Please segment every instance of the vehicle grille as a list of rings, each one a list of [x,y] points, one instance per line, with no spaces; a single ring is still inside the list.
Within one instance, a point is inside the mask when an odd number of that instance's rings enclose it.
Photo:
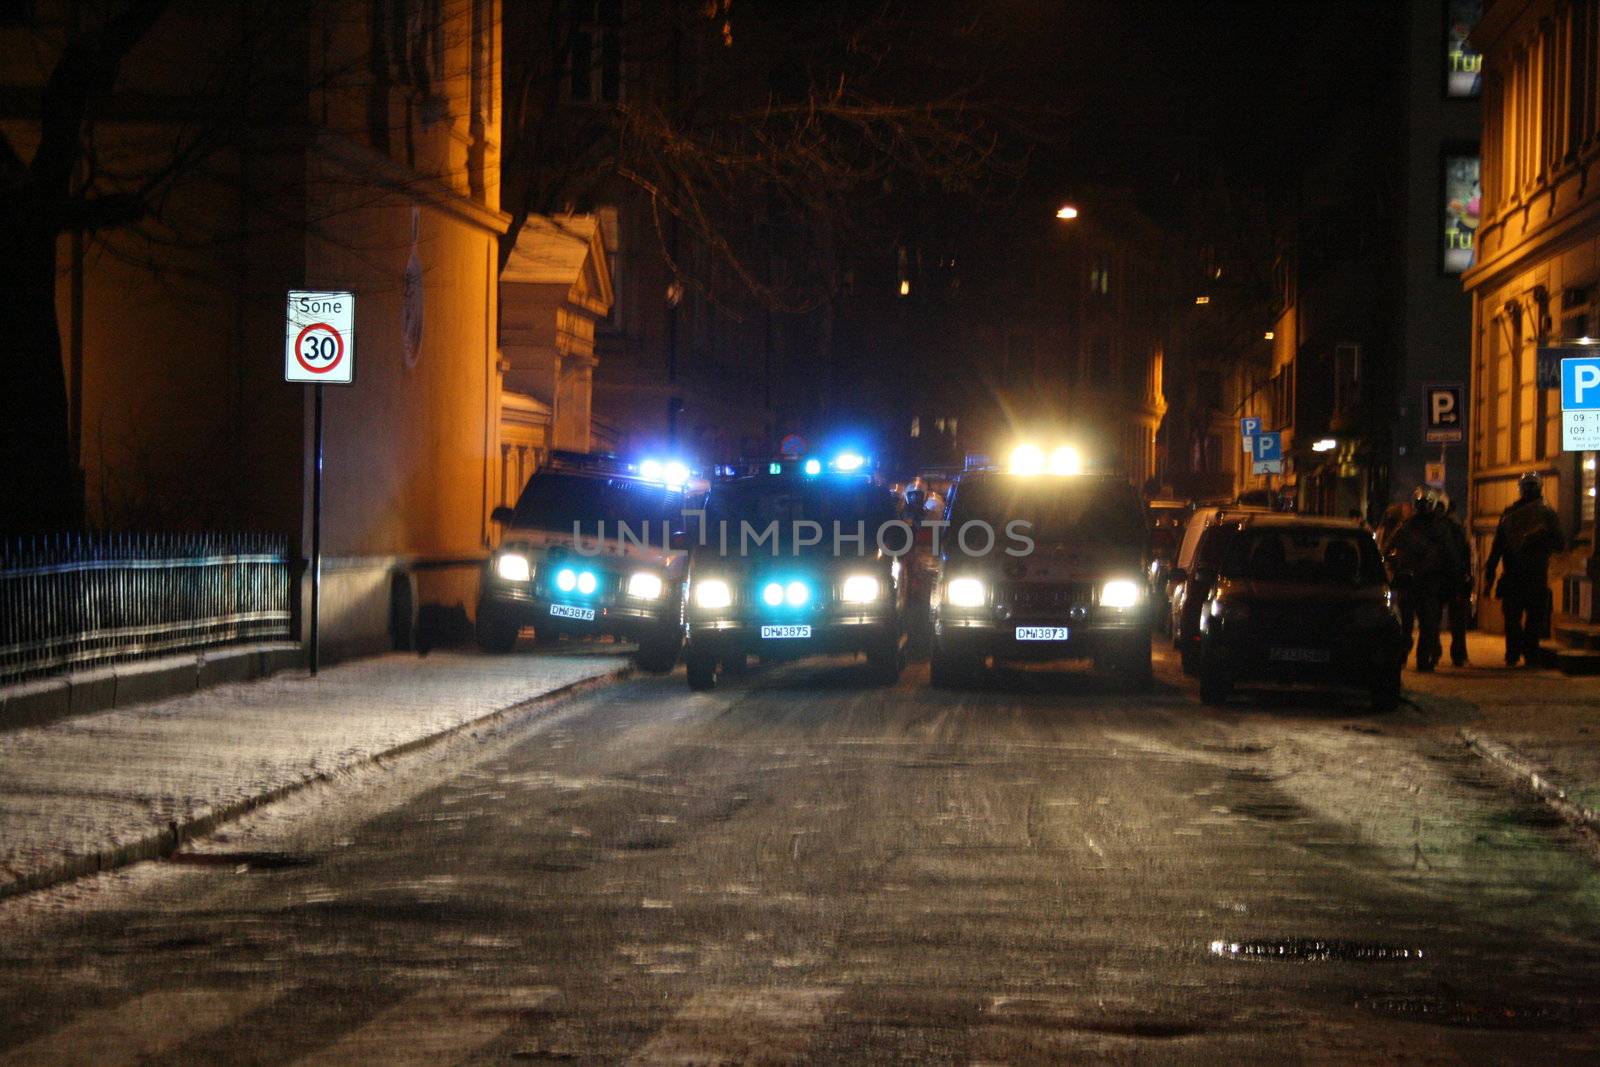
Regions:
[[[1016,613],[1067,611],[1076,606],[1089,607],[1092,600],[1092,585],[1085,583],[1009,583],[1001,587],[999,599],[1002,606],[1008,607]]]

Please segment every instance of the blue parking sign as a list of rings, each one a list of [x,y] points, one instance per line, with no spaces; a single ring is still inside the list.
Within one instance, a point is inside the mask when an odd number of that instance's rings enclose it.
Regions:
[[[1241,420],[1241,432],[1243,437],[1249,438],[1258,435],[1261,431],[1261,417],[1243,417]]]
[[[1254,445],[1253,456],[1255,460],[1260,461],[1280,460],[1282,456],[1281,449],[1281,432],[1275,431],[1258,433],[1253,437]]]
[[[1562,359],[1560,380],[1561,394],[1561,410],[1566,411],[1579,411],[1600,410],[1600,355]]]

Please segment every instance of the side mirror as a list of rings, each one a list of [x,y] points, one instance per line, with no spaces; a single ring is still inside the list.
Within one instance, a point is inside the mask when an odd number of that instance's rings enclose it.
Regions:
[[[670,532],[669,541],[669,547],[674,550],[686,550],[690,548],[690,540],[688,532],[682,529],[676,529]]]
[[[498,525],[509,525],[513,523],[515,519],[515,512],[513,508],[503,505],[494,508],[491,513],[490,521]]]

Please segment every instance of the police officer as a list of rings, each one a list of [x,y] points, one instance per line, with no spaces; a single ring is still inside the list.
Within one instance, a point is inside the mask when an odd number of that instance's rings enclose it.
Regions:
[[[1471,595],[1473,590],[1472,549],[1466,530],[1453,513],[1453,502],[1447,493],[1440,492],[1439,497],[1439,509],[1447,530],[1455,546],[1455,561],[1460,563],[1460,568],[1446,589],[1445,606],[1447,610],[1451,639],[1450,653],[1453,666],[1460,668],[1467,665],[1466,631],[1471,610]]]
[[[1505,619],[1505,664],[1514,667],[1520,658],[1527,667],[1537,665],[1539,642],[1549,623],[1548,563],[1551,555],[1566,547],[1555,512],[1542,498],[1542,479],[1537,472],[1527,471],[1519,479],[1519,499],[1505,509],[1498,523],[1485,569],[1484,595],[1497,595],[1502,602]],[[1503,563],[1503,573],[1497,586],[1495,582],[1496,568]]]
[[[1391,548],[1396,572],[1407,591],[1417,628],[1416,669],[1430,672],[1441,657],[1440,624],[1443,605],[1459,586],[1466,566],[1439,505],[1439,494],[1431,488],[1419,485],[1413,496],[1413,513],[1395,534]]]

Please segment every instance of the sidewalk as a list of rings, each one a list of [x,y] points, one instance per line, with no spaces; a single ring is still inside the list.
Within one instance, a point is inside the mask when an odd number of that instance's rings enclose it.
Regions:
[[[518,654],[495,657],[438,651],[428,657],[398,654],[333,667],[312,678],[302,671],[254,682],[225,685],[175,699],[70,719],[51,725],[0,733],[0,898],[171,851],[179,841],[329,775],[423,743],[528,701],[621,673],[629,661],[620,656]]]
[[[1570,817],[1600,811],[1600,677],[1569,676],[1552,669],[1504,668],[1504,643],[1500,635],[1469,633],[1469,667],[1457,670],[1448,666],[1448,657],[1432,674],[1419,674],[1408,666],[1404,679],[1408,699],[1425,712],[1459,724],[1460,734],[1485,758],[1536,788],[1542,781],[1547,799],[1564,796]],[[1600,830],[1600,818],[1590,823]]]

